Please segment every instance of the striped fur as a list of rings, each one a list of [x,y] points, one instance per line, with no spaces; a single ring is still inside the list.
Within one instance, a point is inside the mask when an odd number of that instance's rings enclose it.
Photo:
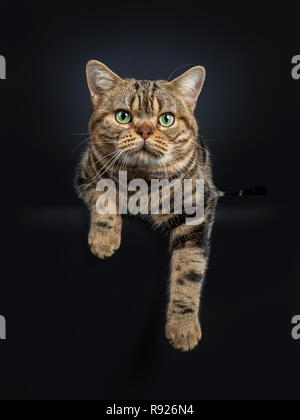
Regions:
[[[198,139],[198,129],[194,114],[197,99],[204,81],[205,73],[203,68],[195,67],[172,82],[156,81],[141,81],[133,79],[122,79],[101,63],[93,61],[87,67],[88,80],[94,111],[89,126],[91,140],[78,169],[77,184],[79,194],[91,210],[91,227],[89,235],[89,244],[93,253],[100,258],[110,257],[120,246],[122,223],[120,215],[101,216],[96,210],[96,202],[100,193],[96,191],[96,184],[102,178],[110,178],[117,182],[120,170],[128,170],[128,181],[139,177],[150,183],[151,179],[205,179],[205,220],[200,226],[189,226],[185,223],[186,215],[150,215],[154,225],[170,233],[171,266],[169,300],[167,315],[166,335],[175,348],[185,351],[193,349],[201,338],[201,331],[199,322],[200,296],[207,266],[210,239],[218,193],[212,181],[209,153],[203,142]],[[123,125],[117,122],[114,113],[120,109],[128,111],[132,116],[132,123]],[[158,118],[165,112],[172,113],[175,117],[175,124],[169,127],[163,127],[158,124]],[[141,126],[149,131],[150,135],[145,142],[139,133]],[[191,193],[195,197],[195,188]],[[163,197],[160,196],[160,208]]]

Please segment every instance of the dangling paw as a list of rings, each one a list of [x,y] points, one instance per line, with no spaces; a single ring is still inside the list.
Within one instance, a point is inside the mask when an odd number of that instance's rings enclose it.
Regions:
[[[198,317],[194,315],[195,314],[182,317],[177,314],[173,314],[168,317],[166,328],[166,336],[175,349],[177,349],[186,352],[194,349],[202,338],[202,334],[200,325]]]
[[[113,226],[108,223],[104,222],[99,222],[97,223],[93,223],[89,234],[88,242],[92,253],[100,259],[104,259],[110,257],[120,248],[121,242],[121,230],[119,227]]]

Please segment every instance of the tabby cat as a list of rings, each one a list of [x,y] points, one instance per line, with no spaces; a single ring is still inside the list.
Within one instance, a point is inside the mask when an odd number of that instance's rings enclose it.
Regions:
[[[100,193],[95,189],[102,176],[118,182],[119,171],[125,169],[128,174],[128,182],[132,179],[140,178],[149,182],[153,179],[203,179],[205,184],[205,214],[203,223],[194,226],[186,224],[186,214],[158,214],[149,216],[155,225],[168,231],[170,235],[171,265],[169,301],[167,313],[166,336],[175,348],[184,351],[192,350],[198,343],[202,335],[199,320],[200,296],[208,261],[210,235],[214,219],[215,207],[219,194],[212,180],[209,152],[204,144],[198,137],[198,128],[194,113],[198,97],[204,84],[206,72],[202,66],[193,67],[182,75],[171,82],[122,79],[101,62],[92,60],[87,65],[87,79],[94,111],[89,124],[90,142],[78,169],[77,186],[80,197],[84,200],[91,212],[91,222],[88,242],[93,254],[102,259],[110,257],[119,249],[121,243],[122,217],[118,214],[101,215],[95,207]],[[194,188],[190,194],[196,194]]]

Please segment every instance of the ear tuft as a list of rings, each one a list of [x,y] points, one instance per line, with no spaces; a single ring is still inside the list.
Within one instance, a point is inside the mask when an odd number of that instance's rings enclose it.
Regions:
[[[92,102],[94,107],[98,106],[101,101],[103,94],[113,88],[121,79],[105,65],[97,60],[92,60],[88,62],[86,69],[88,85],[90,90]]]
[[[204,67],[201,66],[197,66],[192,68],[171,82],[170,83],[178,92],[182,97],[185,101],[189,108],[190,108],[193,112],[196,106],[197,100],[202,90],[205,81],[206,75],[206,71]]]

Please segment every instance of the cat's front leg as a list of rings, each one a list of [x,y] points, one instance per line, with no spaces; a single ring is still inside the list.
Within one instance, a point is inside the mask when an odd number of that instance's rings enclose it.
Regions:
[[[170,215],[168,216],[153,216],[155,223],[159,226],[170,231],[170,244],[172,253],[169,292],[169,301],[167,313],[166,335],[168,339],[175,348],[179,350],[186,351],[192,350],[198,343],[202,336],[199,320],[200,294],[207,265],[210,230],[210,226],[207,217],[201,225],[195,226],[187,225],[185,215]]]
[[[196,226],[187,225],[185,215],[154,216],[156,224],[170,231],[170,241],[172,254],[169,293],[169,301],[167,313],[166,335],[168,339],[175,348],[184,351],[193,350],[201,339],[202,335],[199,319],[200,297],[208,260],[209,242],[214,213],[214,201],[212,200],[206,207],[204,222]]]
[[[91,210],[91,223],[89,235],[88,240],[91,251],[94,255],[101,259],[104,259],[110,257],[120,248],[121,242],[122,220],[121,215],[100,215],[96,208]]]
[[[91,150],[88,149],[78,169],[76,180],[76,184],[79,195],[89,208],[91,217],[90,229],[88,237],[88,242],[91,250],[94,255],[101,259],[107,258],[111,256],[119,249],[121,242],[122,219],[120,215],[116,214],[116,207],[114,206],[110,209],[108,209],[108,214],[103,215],[98,212],[97,207],[98,200],[101,196],[101,192],[97,191],[98,173],[94,172],[89,168],[88,163],[91,158]]]
[[[186,219],[184,215],[171,215],[164,223],[170,232],[170,241],[172,254],[169,298],[169,302],[167,314],[166,335],[169,340],[175,348],[184,351],[192,350],[202,338],[202,334],[199,320],[200,298],[209,256],[209,245],[214,218],[217,197],[213,188],[206,187],[204,220],[201,224],[193,226],[187,224]]]
[[[170,295],[167,315],[166,336],[175,348],[184,351],[192,350],[198,343],[202,336],[199,318],[200,294],[207,265],[208,253],[208,225],[204,221],[200,226],[189,226],[184,224],[174,229],[171,234],[171,239],[172,259],[171,264]]]

